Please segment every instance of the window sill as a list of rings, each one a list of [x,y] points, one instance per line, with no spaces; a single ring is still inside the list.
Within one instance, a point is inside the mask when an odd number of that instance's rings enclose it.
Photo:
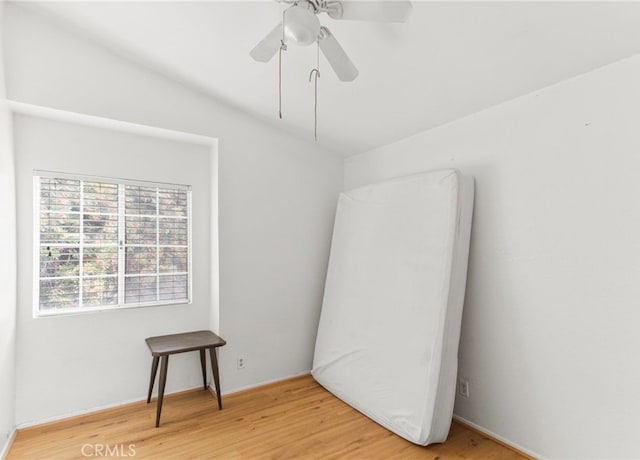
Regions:
[[[151,302],[135,304],[118,305],[95,307],[71,308],[63,309],[54,309],[42,311],[34,311],[34,319],[58,317],[61,316],[71,316],[115,311],[154,307],[158,307],[180,305],[188,305],[192,304],[192,300],[178,300],[180,301],[155,302]]]

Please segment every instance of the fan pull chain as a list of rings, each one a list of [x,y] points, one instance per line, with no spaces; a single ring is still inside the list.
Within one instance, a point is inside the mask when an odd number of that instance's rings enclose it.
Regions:
[[[314,88],[314,139],[317,143],[317,117],[318,95],[318,78],[320,77],[319,64],[319,43],[317,43],[317,57],[316,68],[312,69],[309,76],[309,82],[311,82],[311,78],[315,75]]]
[[[279,51],[279,69],[278,83],[279,85],[278,96],[279,102],[278,100],[279,111],[278,109],[279,118],[282,119],[282,64],[282,55],[283,47],[285,46],[284,43],[283,43]]]
[[[279,64],[278,83],[279,87],[278,91],[279,105],[279,112],[278,110],[279,118],[282,119],[282,113],[282,52],[287,50],[287,46],[285,42],[285,15],[287,10],[283,10],[282,28],[282,32],[281,45],[279,51]]]

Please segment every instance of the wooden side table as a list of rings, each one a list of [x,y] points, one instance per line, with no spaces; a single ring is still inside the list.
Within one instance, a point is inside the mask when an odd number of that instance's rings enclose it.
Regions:
[[[211,365],[213,374],[218,405],[219,409],[222,409],[219,378],[219,372],[217,358],[217,348],[225,345],[226,341],[212,332],[207,330],[152,337],[145,339],[153,357],[147,402],[150,402],[159,362],[161,358],[161,364],[156,419],[155,427],[159,427],[166,380],[169,355],[198,350],[200,354],[204,390],[207,390],[206,379],[206,363],[205,350],[209,350]]]

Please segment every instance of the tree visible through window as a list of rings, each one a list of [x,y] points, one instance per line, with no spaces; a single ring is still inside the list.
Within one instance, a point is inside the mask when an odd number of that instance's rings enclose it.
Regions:
[[[90,178],[76,178],[72,176],[40,173],[35,176],[36,195],[36,230],[35,235],[38,258],[36,308],[38,314],[50,314],[109,308],[189,302],[190,298],[190,188],[186,186]]]

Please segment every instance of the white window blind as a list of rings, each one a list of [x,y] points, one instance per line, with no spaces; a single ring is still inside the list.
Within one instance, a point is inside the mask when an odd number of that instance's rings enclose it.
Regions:
[[[83,178],[55,173],[36,172],[34,177],[36,206],[35,233],[37,264],[35,305],[37,314],[42,315],[131,306],[141,306],[190,302],[191,234],[190,230],[191,196],[190,186],[148,183],[102,178]]]

